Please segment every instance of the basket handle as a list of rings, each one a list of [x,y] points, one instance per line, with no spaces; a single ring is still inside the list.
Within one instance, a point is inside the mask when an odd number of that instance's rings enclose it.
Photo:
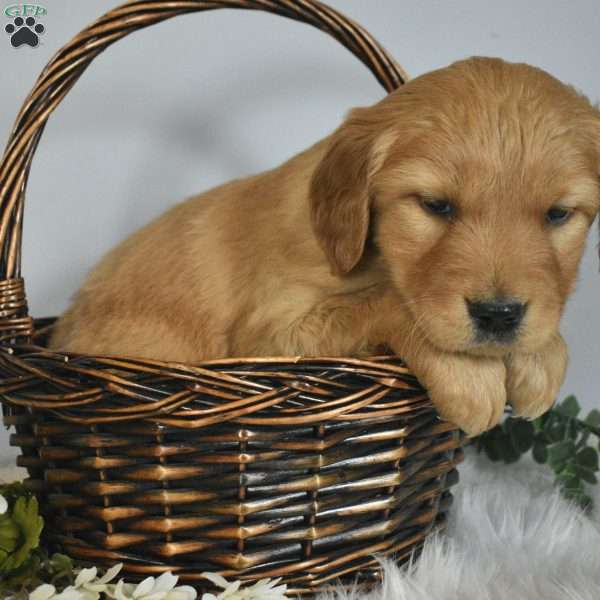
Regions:
[[[23,281],[20,276],[23,208],[29,170],[35,151],[48,118],[95,57],[116,41],[135,31],[183,14],[223,8],[262,10],[312,25],[332,36],[348,49],[368,67],[386,90],[392,92],[407,80],[406,74],[377,42],[359,25],[317,0],[172,0],[166,1],[144,0],[127,3],[110,11],[82,31],[70,42],[57,52],[44,69],[20,110],[0,164],[0,343],[29,336],[32,332],[32,321],[28,313]]]

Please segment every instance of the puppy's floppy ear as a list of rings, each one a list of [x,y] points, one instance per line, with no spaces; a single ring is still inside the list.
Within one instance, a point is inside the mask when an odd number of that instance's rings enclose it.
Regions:
[[[324,156],[313,174],[310,186],[310,208],[312,225],[318,241],[325,252],[334,274],[341,275],[348,273],[357,265],[363,253],[369,226],[369,180],[383,161],[379,146],[376,142],[378,138],[375,125],[369,117],[369,109],[354,109],[347,119],[331,137],[329,146]]]

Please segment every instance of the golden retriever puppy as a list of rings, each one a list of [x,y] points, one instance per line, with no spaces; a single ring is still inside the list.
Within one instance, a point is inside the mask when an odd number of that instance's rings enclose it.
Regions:
[[[533,418],[551,407],[563,379],[568,355],[557,325],[573,285],[589,228],[600,206],[599,171],[600,115],[584,97],[538,68],[487,58],[472,58],[414,79],[370,108],[355,109],[333,134],[274,170],[223,185],[177,206],[127,239],[96,267],[57,326],[51,344],[53,348],[82,353],[126,355],[191,363],[223,357],[295,355],[366,355],[383,343],[403,358],[426,387],[441,416],[474,435],[498,423],[508,399],[517,414]]]

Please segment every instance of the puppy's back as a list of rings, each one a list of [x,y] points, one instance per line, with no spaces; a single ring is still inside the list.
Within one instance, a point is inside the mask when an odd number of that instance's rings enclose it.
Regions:
[[[56,325],[50,344],[55,349],[100,355],[108,354],[187,362],[253,353],[251,336],[272,326],[278,315],[278,308],[264,298],[293,286],[294,308],[301,314],[313,300],[311,294],[301,294],[307,285],[312,289],[317,281],[321,284],[330,277],[326,261],[312,234],[307,207],[308,185],[314,165],[323,153],[326,144],[322,141],[273,170],[225,184],[181,203],[135,233],[105,256],[90,274],[69,308]],[[288,317],[291,310],[287,301],[279,307],[279,312]]]
[[[219,303],[216,297],[228,295],[225,278],[218,276],[223,269],[217,252],[206,252],[215,236],[217,206],[221,201],[221,210],[227,203],[227,198],[238,193],[244,182],[233,182],[179,204],[157,219],[136,232],[106,255],[91,272],[69,308],[58,322],[50,342],[51,348],[93,354],[114,354],[180,361],[191,361],[225,355],[226,343],[219,331],[223,321],[227,319],[226,303]],[[203,311],[198,314],[199,305]]]

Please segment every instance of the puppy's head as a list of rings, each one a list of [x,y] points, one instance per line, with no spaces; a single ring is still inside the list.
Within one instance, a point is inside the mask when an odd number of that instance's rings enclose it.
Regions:
[[[374,106],[355,110],[332,136],[326,154],[315,171],[311,186],[311,212],[314,231],[335,273],[344,277],[359,263],[369,234],[388,271],[390,282],[426,338],[443,350],[496,355],[516,350],[530,352],[543,345],[556,331],[562,310],[575,281],[588,230],[600,206],[599,174],[600,158],[600,115],[583,96],[541,70],[522,64],[510,64],[497,59],[473,58],[416,78]]]

